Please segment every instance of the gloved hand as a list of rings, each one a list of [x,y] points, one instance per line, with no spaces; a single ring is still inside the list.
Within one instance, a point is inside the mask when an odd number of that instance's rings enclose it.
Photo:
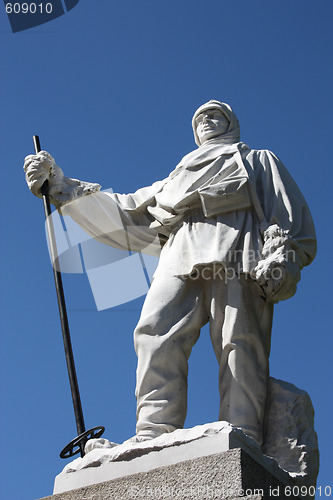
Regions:
[[[301,277],[300,270],[300,262],[297,253],[298,244],[288,233],[275,224],[269,227],[264,234],[264,246],[262,252],[262,258],[258,263],[254,270],[254,277],[261,286],[265,293],[267,300],[274,302],[287,299],[293,296],[296,292],[297,284]]]
[[[42,198],[41,188],[46,179],[48,182],[48,190],[50,202],[58,209],[63,205],[75,199],[98,191],[101,187],[99,184],[91,183],[69,178],[65,176],[61,168],[55,162],[54,158],[47,151],[40,151],[38,154],[26,156],[23,168],[25,172],[26,181],[31,192],[38,197]]]
[[[55,162],[54,158],[46,151],[41,151],[37,154],[33,155],[28,155],[25,159],[23,168],[25,172],[26,181],[32,193],[40,198],[42,197],[41,190],[43,184],[47,179],[49,182],[49,187],[50,201],[57,205],[57,200],[52,200],[52,192],[61,190],[62,183],[65,187],[64,181],[65,177],[62,170]]]

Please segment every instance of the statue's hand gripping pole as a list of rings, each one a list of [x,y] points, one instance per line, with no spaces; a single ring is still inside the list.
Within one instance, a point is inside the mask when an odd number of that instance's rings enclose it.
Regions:
[[[84,448],[88,439],[101,437],[105,429],[102,426],[93,428],[86,431],[85,426],[79,390],[70,335],[69,327],[62,281],[61,272],[55,268],[55,264],[57,256],[57,251],[55,235],[52,219],[52,213],[50,205],[48,190],[48,180],[46,180],[42,186],[41,190],[44,208],[46,223],[47,235],[48,237],[55,284],[59,310],[62,333],[65,353],[68,373],[72,397],[78,436],[69,443],[60,453],[60,458],[68,458],[80,452],[82,458],[84,455]],[[33,140],[36,154],[41,151],[39,136],[33,136]]]

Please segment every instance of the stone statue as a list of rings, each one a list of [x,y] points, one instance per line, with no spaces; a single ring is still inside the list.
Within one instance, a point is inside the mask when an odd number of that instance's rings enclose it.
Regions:
[[[136,395],[137,399],[137,427],[133,442],[148,440],[183,427],[186,415],[188,359],[202,327],[209,322],[211,339],[219,366],[220,410],[219,418],[241,429],[261,446],[263,442],[269,373],[270,341],[274,303],[294,296],[302,267],[311,263],[316,253],[316,240],[314,226],[307,204],[294,181],[279,159],[268,150],[253,150],[240,140],[240,131],[237,118],[229,105],[212,99],[195,112],[192,123],[197,149],[185,156],[167,178],[127,196],[100,191],[100,186],[65,177],[50,154],[45,151],[26,157],[24,167],[29,188],[38,197],[44,180],[48,179],[51,201],[63,215],[69,215],[88,233],[97,240],[117,248],[160,253],[159,264],[144,303],[140,319],[134,334],[135,347],[138,358]]]

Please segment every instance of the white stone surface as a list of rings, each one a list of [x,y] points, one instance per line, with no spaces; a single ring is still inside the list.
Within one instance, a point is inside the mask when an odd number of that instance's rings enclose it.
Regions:
[[[287,471],[293,477],[300,480],[301,483],[308,485],[314,485],[319,471],[319,456],[317,435],[314,429],[314,410],[309,396],[306,392],[287,382],[271,378],[269,386],[270,392],[270,403],[268,415],[268,423],[266,436],[263,448],[263,452],[267,455],[272,457],[276,460],[280,467]]]
[[[279,468],[274,460],[263,456],[257,444],[240,430],[235,428],[226,422],[216,422],[194,427],[190,429],[181,429],[154,439],[140,443],[126,443],[110,448],[96,448],[89,452],[85,457],[76,459],[65,467],[62,473],[55,478],[54,493],[59,493],[141,472],[201,457],[219,453],[235,448],[241,448],[282,482],[288,481],[288,476]]]
[[[57,476],[55,483],[55,493],[121,477],[159,467],[221,452],[234,448],[241,448],[282,482],[286,482],[289,476],[299,485],[315,486],[319,468],[319,459],[317,437],[314,427],[314,413],[310,397],[306,392],[287,382],[270,378],[269,389],[269,404],[266,438],[262,450],[254,440],[227,422],[222,421],[200,425],[190,429],[180,429],[153,439],[140,442],[129,440],[119,445],[102,438],[89,440],[86,445],[86,457],[76,459],[65,467],[61,474]]]

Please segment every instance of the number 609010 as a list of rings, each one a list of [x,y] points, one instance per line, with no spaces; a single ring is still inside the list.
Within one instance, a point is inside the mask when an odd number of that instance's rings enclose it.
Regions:
[[[17,3],[6,3],[6,13],[9,14],[15,13],[13,14],[33,14],[38,13],[43,14],[41,13],[51,14],[53,8],[51,3],[46,3],[45,5],[42,3],[21,3],[23,4]]]

